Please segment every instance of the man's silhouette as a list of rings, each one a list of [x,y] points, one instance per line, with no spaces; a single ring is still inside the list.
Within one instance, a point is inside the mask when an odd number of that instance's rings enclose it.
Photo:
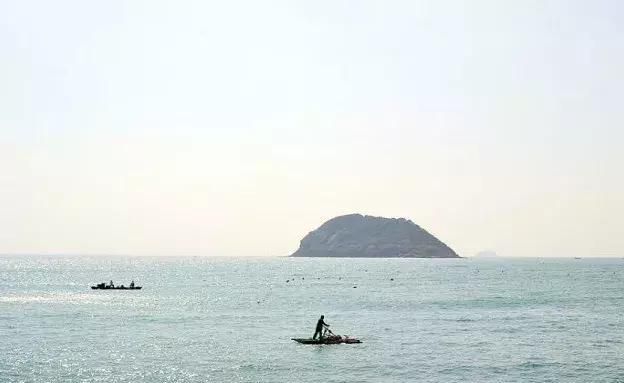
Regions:
[[[329,324],[325,323],[324,320],[324,315],[321,315],[320,319],[317,322],[316,329],[314,335],[312,339],[316,339],[317,333],[319,336],[319,340],[322,340],[323,334],[322,335],[323,326],[325,326],[329,327]]]

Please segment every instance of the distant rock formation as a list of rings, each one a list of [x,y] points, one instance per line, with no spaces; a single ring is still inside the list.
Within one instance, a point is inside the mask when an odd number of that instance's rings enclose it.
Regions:
[[[489,250],[484,250],[475,254],[474,258],[489,258],[487,259],[494,258],[500,258],[500,257],[495,251]]]
[[[351,214],[333,218],[305,236],[301,241],[299,249],[290,256],[297,257],[343,257],[398,258],[460,258],[452,249],[432,235],[411,221],[403,218],[388,218],[368,216],[363,216],[359,214]]]

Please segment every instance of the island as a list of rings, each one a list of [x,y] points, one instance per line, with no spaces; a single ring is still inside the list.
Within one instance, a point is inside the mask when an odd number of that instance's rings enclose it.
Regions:
[[[425,230],[411,221],[403,218],[391,218],[377,217],[358,214],[350,214],[333,218],[323,224],[317,229],[309,233],[301,240],[299,249],[293,253],[290,257],[355,257],[378,258],[460,258],[458,254],[448,246]]]
[[[474,258],[487,259],[497,259],[501,258],[495,251],[491,250],[484,250],[475,254]]]

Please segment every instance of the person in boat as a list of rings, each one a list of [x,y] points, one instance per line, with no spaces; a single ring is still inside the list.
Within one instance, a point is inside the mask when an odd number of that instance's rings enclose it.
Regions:
[[[134,288],[135,285],[133,279],[130,284],[130,288]]]
[[[110,289],[111,288],[114,288],[114,285],[112,279],[109,284]]]
[[[325,323],[324,320],[324,315],[321,315],[320,319],[317,322],[316,329],[312,339],[315,340],[317,336],[318,333],[319,337],[319,340],[322,340],[323,336],[323,327],[329,327],[329,324]]]

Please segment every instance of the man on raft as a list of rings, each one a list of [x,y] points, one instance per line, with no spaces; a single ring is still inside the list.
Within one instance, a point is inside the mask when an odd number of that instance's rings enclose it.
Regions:
[[[320,319],[317,322],[316,329],[312,339],[316,339],[317,333],[319,336],[319,340],[322,340],[323,336],[323,326],[329,327],[329,324],[325,323],[324,320],[324,315],[321,315]]]

